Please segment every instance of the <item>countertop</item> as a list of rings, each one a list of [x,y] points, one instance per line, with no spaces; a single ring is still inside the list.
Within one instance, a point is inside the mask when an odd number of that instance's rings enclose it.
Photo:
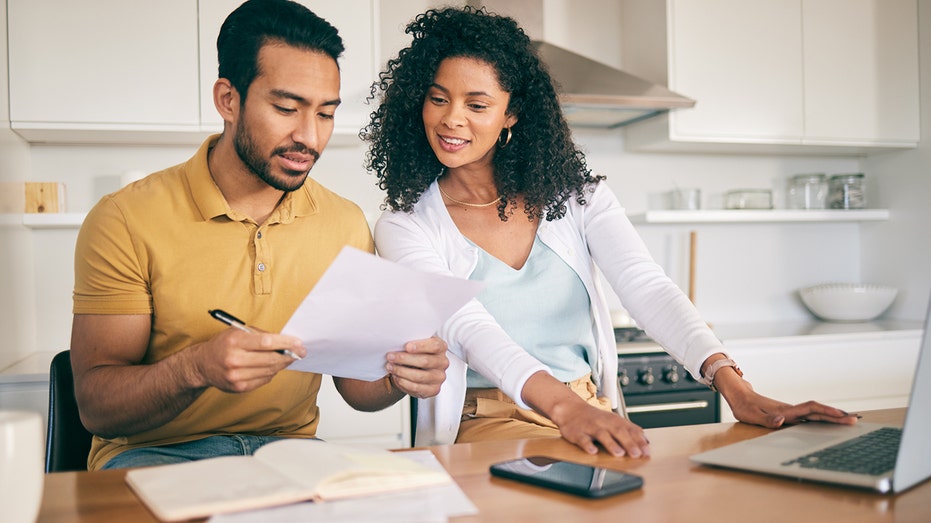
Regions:
[[[49,373],[50,365],[51,361],[57,352],[36,352],[1,370],[0,371],[0,383],[19,383],[24,382],[47,381]]]
[[[806,321],[795,321],[725,324],[716,325],[712,327],[714,333],[724,344],[740,342],[746,340],[783,342],[799,337],[829,341],[855,338],[859,340],[866,339],[884,339],[920,337],[923,330],[923,322],[915,320],[905,320],[888,319],[869,322],[844,323],[840,322]],[[638,341],[618,344],[618,354],[626,354],[663,351],[657,343],[650,341]]]

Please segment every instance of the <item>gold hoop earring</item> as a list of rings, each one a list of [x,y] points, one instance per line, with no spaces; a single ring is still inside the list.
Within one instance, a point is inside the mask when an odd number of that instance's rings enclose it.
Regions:
[[[512,132],[509,126],[504,128],[499,136],[498,141],[499,148],[503,148],[508,145],[511,140],[512,136]],[[505,136],[504,131],[508,131]],[[503,137],[503,142],[502,140]]]

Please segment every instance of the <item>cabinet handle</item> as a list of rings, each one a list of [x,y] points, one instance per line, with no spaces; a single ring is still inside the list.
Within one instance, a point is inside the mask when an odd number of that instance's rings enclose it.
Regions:
[[[628,406],[626,410],[628,414],[655,412],[662,412],[678,410],[694,410],[707,408],[710,405],[708,401],[701,400],[697,401],[672,403],[634,406]]]

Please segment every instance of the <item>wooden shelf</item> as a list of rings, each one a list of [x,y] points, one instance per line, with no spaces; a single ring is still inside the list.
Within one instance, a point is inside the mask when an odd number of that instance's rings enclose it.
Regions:
[[[49,123],[12,122],[12,130],[31,144],[75,145],[144,145],[189,146],[197,149],[209,136],[222,132],[222,127],[198,126],[176,126],[133,124],[122,125]],[[327,147],[353,147],[360,146],[364,143],[358,137],[359,129],[351,126],[336,126]]]
[[[665,210],[650,211],[631,215],[630,220],[636,224],[670,224],[703,223],[789,223],[812,222],[848,222],[885,221],[889,219],[890,213],[885,209],[839,210],[778,210],[697,210],[693,211]]]
[[[27,227],[33,229],[79,229],[85,217],[85,213],[31,213],[22,215],[22,223]]]

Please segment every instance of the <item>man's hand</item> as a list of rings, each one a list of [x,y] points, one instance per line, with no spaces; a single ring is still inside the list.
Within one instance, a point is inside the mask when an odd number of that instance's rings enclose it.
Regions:
[[[406,395],[419,398],[431,397],[437,395],[444,380],[449,363],[446,355],[447,344],[437,336],[428,339],[412,341],[405,344],[402,351],[390,352],[386,354],[388,376],[371,383],[354,379],[334,377],[334,384],[346,402],[357,410],[371,412],[383,409],[394,404]]]
[[[227,392],[244,392],[253,390],[270,381],[275,374],[290,364],[292,357],[273,352],[279,349],[289,349],[300,355],[307,354],[297,338],[261,332],[246,332],[231,328],[222,331],[207,341],[190,346],[151,364],[143,364],[151,331],[151,317],[141,315],[75,315],[72,329],[71,358],[75,381],[75,390],[82,420],[89,431],[104,437],[120,437],[139,433],[159,426],[173,419],[199,397],[207,387],[214,386]]]
[[[238,393],[252,391],[269,382],[277,373],[290,365],[294,359],[275,351],[288,350],[303,358],[307,352],[298,338],[258,331],[250,332],[229,328],[219,333],[208,341],[194,346],[192,351],[187,355],[190,359],[190,369],[197,371],[190,376],[191,383],[195,385],[215,387],[226,392]]]
[[[434,396],[439,393],[440,388],[446,377],[446,370],[450,364],[446,354],[447,346],[445,342],[439,338],[433,337],[428,339],[408,342],[404,347],[404,351],[391,352],[386,355],[388,376],[392,386],[405,394],[419,398],[426,398]]]

